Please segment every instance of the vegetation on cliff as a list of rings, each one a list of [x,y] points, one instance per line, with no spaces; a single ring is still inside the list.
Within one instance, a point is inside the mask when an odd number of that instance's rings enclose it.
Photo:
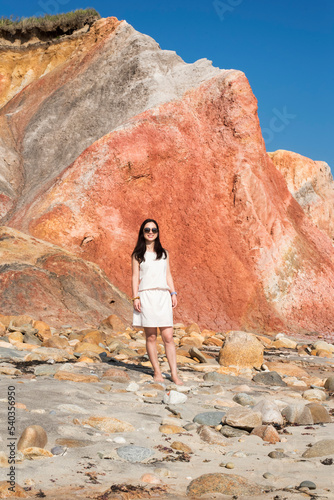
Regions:
[[[80,29],[87,24],[90,25],[102,16],[93,8],[88,8],[86,9],[80,9],[70,12],[53,15],[46,14],[38,17],[34,16],[27,18],[22,17],[14,20],[12,16],[8,18],[3,16],[0,19],[0,37],[7,38],[14,35],[25,34],[25,35],[34,34],[37,32],[46,32],[55,34],[55,36],[65,33],[72,32],[75,30]]]

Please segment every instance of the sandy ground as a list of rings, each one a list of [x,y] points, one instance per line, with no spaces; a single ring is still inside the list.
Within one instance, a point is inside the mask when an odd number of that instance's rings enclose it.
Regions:
[[[183,433],[167,435],[160,432],[159,427],[163,422],[183,426],[192,422],[196,414],[207,411],[218,411],[223,401],[231,402],[233,397],[241,388],[232,384],[222,386],[215,382],[204,382],[202,373],[194,372],[190,368],[180,369],[180,373],[186,386],[187,402],[169,407],[162,400],[166,390],[176,387],[166,379],[165,392],[151,388],[152,379],[145,368],[141,371],[128,365],[127,371],[132,381],[137,382],[140,388],[134,392],[126,391],[128,384],[111,382],[81,383],[57,380],[50,376],[33,377],[34,365],[27,368],[25,376],[15,377],[2,375],[0,383],[1,394],[0,398],[1,432],[0,449],[6,453],[7,434],[7,388],[14,384],[17,401],[15,435],[17,439],[28,425],[39,424],[46,430],[48,437],[46,449],[50,451],[57,444],[56,439],[63,438],[84,440],[84,447],[67,447],[66,454],[32,460],[24,460],[16,465],[16,482],[27,489],[27,495],[33,499],[40,490],[49,498],[95,498],[113,485],[143,485],[148,489],[154,486],[145,484],[141,479],[144,474],[153,474],[167,493],[157,492],[157,498],[185,498],[187,487],[191,480],[207,473],[237,474],[263,486],[266,492],[257,498],[281,500],[285,499],[314,498],[334,499],[334,465],[326,466],[321,463],[324,457],[303,460],[302,455],[308,445],[325,438],[334,438],[334,423],[305,426],[289,426],[279,432],[283,442],[272,444],[265,443],[259,436],[228,438],[226,446],[209,444],[201,440],[195,428]],[[253,396],[257,402],[263,399],[284,401],[288,404],[299,401],[300,395],[296,389],[257,385],[249,379],[247,393]],[[81,420],[90,416],[113,417],[133,425],[135,431],[112,434],[105,433],[87,425],[76,425],[75,418]],[[115,450],[123,445],[114,440],[123,436],[126,445],[130,444],[150,448],[154,453],[153,457],[141,463],[131,463],[121,459]],[[333,373],[333,360],[311,358],[308,370],[324,379]],[[182,454],[170,449],[172,441],[180,441],[191,448],[190,462],[182,461]],[[94,373],[100,375],[113,364],[101,363],[81,369],[81,373]],[[303,480],[313,481],[318,488],[301,493],[295,489]],[[289,456],[281,459],[271,459],[267,453],[281,448]],[[105,498],[144,498],[142,491],[137,493]],[[231,496],[209,493],[206,498],[232,498]],[[324,402],[328,409],[334,409],[333,397]],[[230,471],[221,465],[231,461],[235,466]],[[6,478],[6,468],[1,467],[1,481]],[[269,480],[262,477],[267,471],[273,475]],[[60,405],[76,405],[80,408],[64,407]],[[170,448],[165,453],[161,447]],[[298,357],[299,363],[306,364]]]

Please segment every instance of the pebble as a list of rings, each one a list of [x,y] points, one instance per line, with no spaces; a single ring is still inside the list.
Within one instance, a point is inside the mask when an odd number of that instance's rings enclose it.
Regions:
[[[155,452],[151,449],[133,445],[129,445],[121,447],[116,450],[119,457],[132,463],[141,462],[153,456]]]
[[[324,387],[326,389],[329,391],[334,392],[334,375],[328,377],[325,382]]]
[[[274,424],[283,425],[283,417],[277,405],[273,402],[265,400],[262,400],[254,406],[252,411],[259,411],[262,416],[262,420],[263,424]]]
[[[311,490],[315,490],[316,488],[316,484],[311,481],[306,480],[306,481],[301,482],[298,488],[307,488]]]
[[[274,479],[275,476],[271,473],[269,472],[267,472],[263,474],[263,477],[266,479]]]
[[[221,429],[220,428],[220,433],[229,438],[235,437],[239,437],[244,435],[248,435],[250,433],[249,432],[243,429],[240,429],[232,427],[228,425],[223,425]]]
[[[251,396],[245,393],[242,392],[237,394],[233,397],[233,401],[243,406],[250,406],[255,405],[256,402],[254,398]]]
[[[235,465],[233,464],[235,463],[230,462],[226,463],[225,468],[230,469],[234,469]]]
[[[67,449],[66,447],[60,446],[56,446],[51,449],[51,453],[54,455],[64,455],[66,453]]]
[[[268,456],[273,459],[279,459],[286,458],[287,456],[284,452],[275,450],[269,453]]]

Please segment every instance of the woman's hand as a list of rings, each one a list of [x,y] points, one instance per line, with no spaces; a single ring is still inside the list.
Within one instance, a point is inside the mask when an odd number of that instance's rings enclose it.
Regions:
[[[172,306],[174,309],[177,305],[177,298],[176,294],[173,294],[172,296],[171,294]]]
[[[135,299],[133,302],[134,309],[138,312],[141,312],[141,308],[140,299]]]

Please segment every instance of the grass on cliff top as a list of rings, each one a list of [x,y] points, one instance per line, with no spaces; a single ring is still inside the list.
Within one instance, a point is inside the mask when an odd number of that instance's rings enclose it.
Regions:
[[[66,13],[51,15],[46,14],[38,17],[34,16],[27,18],[18,18],[14,20],[13,16],[7,17],[2,16],[0,19],[0,34],[6,32],[12,34],[18,31],[23,32],[28,32],[36,29],[42,31],[54,31],[58,29],[65,31],[82,28],[85,24],[90,23],[90,24],[101,17],[99,13],[93,8],[89,8],[85,9],[80,9]]]

